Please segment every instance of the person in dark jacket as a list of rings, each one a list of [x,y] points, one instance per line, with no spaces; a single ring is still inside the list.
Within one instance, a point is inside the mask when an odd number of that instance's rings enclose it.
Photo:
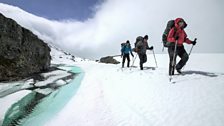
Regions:
[[[192,41],[187,38],[187,35],[185,31],[184,32],[184,27],[185,29],[187,25],[185,21],[181,18],[177,18],[176,20],[175,18],[175,27],[172,28],[169,32],[167,39],[167,41],[173,43],[171,47],[170,45],[168,48],[169,58],[170,58],[169,67],[169,75],[174,75],[174,71],[176,67],[177,72],[180,73],[182,68],[186,63],[188,61],[189,57],[185,49],[184,48],[183,43],[191,44],[195,45],[196,43],[196,41]],[[176,60],[177,55],[181,58],[179,62],[177,64],[175,68]],[[174,52],[175,48],[175,43],[177,40],[177,47],[176,52]],[[174,59],[174,66],[172,63]]]
[[[137,50],[136,50],[140,60],[140,69],[143,70],[143,65],[146,61],[147,63],[147,58],[146,51],[149,50],[153,50],[153,46],[149,47],[148,44],[147,40],[148,42],[148,35],[145,35],[143,39],[140,35],[137,39],[136,42],[136,46]]]
[[[129,67],[130,63],[130,59],[129,52],[132,56],[133,58],[134,56],[132,52],[131,46],[129,40],[127,40],[126,43],[122,43],[121,47],[122,45],[121,52],[121,56],[123,57],[122,64],[122,68],[124,68],[124,64],[126,59],[127,59],[127,67]]]

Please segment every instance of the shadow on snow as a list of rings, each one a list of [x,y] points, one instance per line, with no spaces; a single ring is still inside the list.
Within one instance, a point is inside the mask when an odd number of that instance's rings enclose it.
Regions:
[[[198,71],[186,71],[182,72],[182,75],[189,75],[193,74],[200,75],[208,77],[218,77],[219,75],[215,73],[210,72]],[[220,74],[220,75],[224,75],[224,74]]]
[[[157,68],[155,67],[149,67],[145,66],[147,67],[143,67],[143,70],[149,70],[147,69],[155,70]],[[130,66],[130,68],[138,68],[138,66]]]

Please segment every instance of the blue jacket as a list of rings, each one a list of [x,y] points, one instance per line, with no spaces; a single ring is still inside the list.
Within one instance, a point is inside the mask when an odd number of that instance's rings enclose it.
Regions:
[[[127,54],[131,53],[132,55],[132,50],[130,44],[125,44],[124,47],[123,45],[121,50],[122,56],[123,54]]]

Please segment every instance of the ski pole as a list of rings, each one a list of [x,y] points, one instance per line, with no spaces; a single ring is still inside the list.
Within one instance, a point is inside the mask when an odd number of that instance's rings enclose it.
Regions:
[[[164,52],[164,47],[163,45],[162,52]]]
[[[193,44],[188,55],[189,57],[191,53],[194,46]]]
[[[189,52],[188,56],[190,56],[191,53],[193,49],[194,45],[193,44]],[[186,63],[182,69],[183,71],[184,69],[186,65]],[[196,43],[197,39],[197,38],[195,38],[194,40]]]
[[[193,44],[190,50],[189,55],[189,57],[193,49],[194,45]],[[197,38],[195,38],[194,40],[196,43],[197,39]]]
[[[154,49],[151,51],[153,51],[154,61],[155,59],[156,68],[158,68],[157,61],[155,56]]]
[[[172,79],[172,74],[174,70],[175,64],[175,59],[177,47],[177,41],[176,39],[175,46],[172,62],[172,65],[170,77],[170,83]]]
[[[133,60],[131,67],[135,66],[134,65],[135,59],[136,61],[137,54],[137,52]]]
[[[164,47],[164,42],[163,41],[161,42],[163,46],[162,51],[163,53],[164,51],[165,45]]]

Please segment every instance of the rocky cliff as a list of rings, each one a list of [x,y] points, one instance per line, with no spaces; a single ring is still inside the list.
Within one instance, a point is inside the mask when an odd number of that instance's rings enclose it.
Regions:
[[[22,79],[23,78],[31,75],[35,73],[37,73],[48,70],[50,63],[51,58],[50,53],[50,49],[46,43],[45,43],[30,31],[24,28],[17,24],[14,20],[7,18],[0,13],[0,81],[6,81]]]

